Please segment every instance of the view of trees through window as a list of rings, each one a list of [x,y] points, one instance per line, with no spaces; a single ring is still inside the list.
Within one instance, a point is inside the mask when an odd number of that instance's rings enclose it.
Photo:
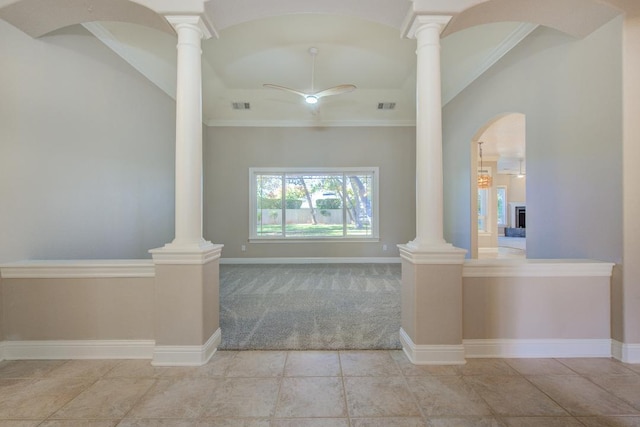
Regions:
[[[371,238],[376,237],[375,216],[375,171],[346,171],[325,172],[253,171],[252,176],[254,190],[253,197],[255,217],[253,219],[252,237],[257,238]]]

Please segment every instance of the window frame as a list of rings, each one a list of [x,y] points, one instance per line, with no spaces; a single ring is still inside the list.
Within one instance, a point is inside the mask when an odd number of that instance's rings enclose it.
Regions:
[[[249,167],[249,242],[256,243],[287,243],[302,242],[306,243],[313,242],[376,242],[380,241],[379,232],[379,167]],[[287,236],[285,231],[286,227],[286,203],[282,204],[282,235],[276,236],[259,236],[257,230],[258,211],[257,194],[257,177],[261,175],[280,175],[284,178],[283,185],[284,189],[287,176],[296,175],[335,175],[342,174],[343,176],[352,175],[370,174],[372,178],[372,197],[371,206],[372,220],[370,236],[354,236],[344,235],[340,237],[332,236]],[[347,203],[342,200],[343,220],[347,217]]]
[[[496,188],[496,203],[497,227],[508,227],[508,198],[508,189],[506,185],[497,185]],[[504,191],[503,204],[504,221],[502,224],[500,221],[500,210],[498,206],[498,200],[500,199],[499,194],[502,191]]]
[[[485,189],[477,188],[478,208],[477,206],[478,213],[477,217],[478,225],[478,234],[482,236],[490,236],[493,231],[492,223],[493,205],[493,199],[492,195],[494,186],[492,182],[491,187]],[[484,166],[481,170],[478,166],[478,174],[485,173],[492,177],[493,181],[493,176],[491,167]],[[484,217],[484,228],[480,228],[480,219]],[[482,208],[484,208],[484,215],[481,215]]]

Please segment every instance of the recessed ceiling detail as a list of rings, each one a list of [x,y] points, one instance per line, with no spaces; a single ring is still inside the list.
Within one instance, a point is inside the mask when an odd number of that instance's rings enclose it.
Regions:
[[[398,29],[376,23],[345,16],[310,14],[269,17],[221,29],[219,38],[203,41],[202,73],[203,81],[203,122],[209,126],[415,126],[416,114],[416,40],[400,39]],[[169,95],[175,99],[176,38],[143,27],[124,23],[103,22],[84,24],[94,35]],[[497,59],[495,46],[511,36],[518,25],[492,24],[475,29],[462,31],[442,40],[443,102],[460,91]],[[291,96],[285,92],[264,89],[263,82],[277,82],[305,93],[311,89],[309,74],[309,46],[316,46],[323,56],[316,66],[315,87],[328,88],[350,82],[359,88],[347,96],[327,97],[323,99],[318,111],[304,107],[304,98]],[[251,115],[229,107],[235,102],[250,103]],[[380,115],[377,105],[395,102],[395,107]]]

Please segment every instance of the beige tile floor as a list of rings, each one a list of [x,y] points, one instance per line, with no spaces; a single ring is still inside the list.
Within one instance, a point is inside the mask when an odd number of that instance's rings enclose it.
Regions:
[[[206,366],[189,368],[154,368],[145,360],[0,361],[0,426],[99,426],[334,427],[355,427],[542,426],[546,427],[563,426],[614,427],[640,426],[640,365],[626,365],[611,359],[469,359],[466,365],[421,367],[410,364],[401,351],[286,352],[282,351],[229,352],[221,350]]]

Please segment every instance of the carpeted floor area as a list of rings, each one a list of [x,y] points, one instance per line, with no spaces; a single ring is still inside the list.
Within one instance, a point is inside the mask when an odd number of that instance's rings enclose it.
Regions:
[[[222,334],[222,342],[219,348],[226,350],[332,350],[355,349],[399,349],[401,264],[323,264],[295,265],[220,265],[220,319]]]

